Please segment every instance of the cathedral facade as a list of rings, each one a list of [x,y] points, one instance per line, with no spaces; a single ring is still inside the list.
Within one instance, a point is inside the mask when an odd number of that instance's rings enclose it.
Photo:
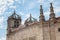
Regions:
[[[49,20],[46,21],[44,16],[43,13],[43,9],[41,4],[40,7],[40,12],[39,21],[38,21],[34,18],[33,18],[30,13],[30,17],[25,20],[24,25],[21,24],[22,20],[21,21],[21,16],[17,15],[14,10],[14,13],[10,16],[9,16],[7,21],[8,25],[7,30],[7,35],[6,40],[60,40],[60,17],[56,17],[54,11],[52,3],[50,3],[50,15],[48,16],[50,16]]]

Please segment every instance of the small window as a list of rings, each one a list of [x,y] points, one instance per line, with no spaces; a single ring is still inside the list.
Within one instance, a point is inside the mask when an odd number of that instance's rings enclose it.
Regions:
[[[60,32],[60,28],[58,28],[58,32]]]
[[[19,22],[18,21],[14,21],[14,27],[17,28],[19,26]]]

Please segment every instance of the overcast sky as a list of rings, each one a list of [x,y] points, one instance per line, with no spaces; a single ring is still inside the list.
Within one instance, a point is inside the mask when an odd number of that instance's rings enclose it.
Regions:
[[[35,19],[39,20],[40,10],[40,5],[44,6],[43,7],[44,15],[46,20],[50,19],[49,18],[50,10],[50,3],[52,2],[53,3],[54,11],[56,15],[56,17],[59,17],[60,15],[60,0],[0,0],[0,40],[6,40],[6,34],[7,24],[7,20],[9,16],[13,14],[14,10],[16,11],[16,14],[20,15],[22,19],[22,24],[23,24],[25,20],[29,17],[30,13],[32,14],[32,17],[37,18]]]

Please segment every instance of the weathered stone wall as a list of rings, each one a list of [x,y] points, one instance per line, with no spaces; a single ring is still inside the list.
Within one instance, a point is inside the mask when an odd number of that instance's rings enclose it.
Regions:
[[[51,23],[50,28],[50,40],[56,40],[55,31],[55,25],[54,24],[52,25]]]
[[[43,35],[44,38],[42,39],[46,40],[50,40],[50,34],[49,25],[48,27],[44,26],[43,29],[44,30],[43,33],[44,37]]]
[[[20,30],[13,34],[9,36],[10,37],[6,40],[22,40],[26,39],[27,40],[31,37],[33,38],[33,37],[37,40],[43,40],[43,34],[42,27],[41,27],[38,25],[32,25],[34,26],[23,28],[25,29]]]
[[[58,24],[55,24],[55,35],[56,33],[55,37],[56,35],[56,40],[60,40],[60,33],[59,29],[60,27],[60,23],[56,23]]]
[[[44,27],[41,27],[41,25],[36,25],[36,24],[29,27],[27,27],[23,29],[16,32],[15,32],[7,37],[7,40],[30,40],[28,39],[33,40],[33,39],[36,40],[60,40],[60,31],[57,30],[60,28],[60,23],[56,23],[56,24],[49,26],[47,23],[47,27],[45,24]]]

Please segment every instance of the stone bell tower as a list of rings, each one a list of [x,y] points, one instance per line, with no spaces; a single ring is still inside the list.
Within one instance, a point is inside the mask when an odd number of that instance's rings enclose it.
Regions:
[[[7,30],[7,34],[9,34],[13,31],[12,30],[19,27],[20,24],[21,26],[21,17],[15,13],[15,10],[14,13],[10,16],[9,16],[7,21],[8,25]]]

